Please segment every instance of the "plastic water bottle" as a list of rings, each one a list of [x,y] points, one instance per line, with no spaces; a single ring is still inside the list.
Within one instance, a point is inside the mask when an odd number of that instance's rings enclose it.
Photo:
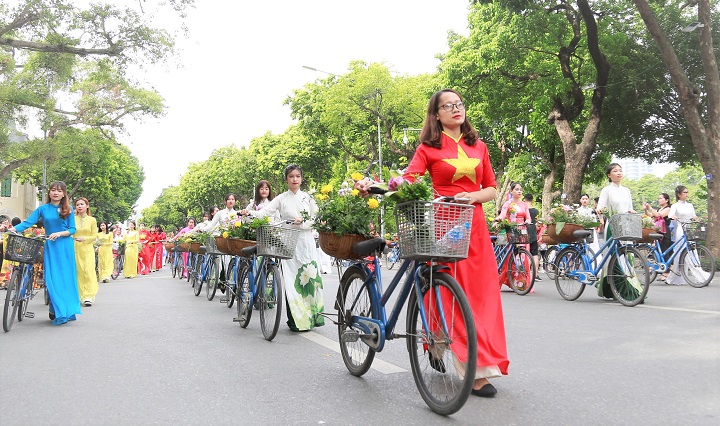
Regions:
[[[439,246],[447,249],[451,248],[455,248],[465,237],[469,233],[470,229],[470,222],[464,222],[463,224],[455,226],[442,237],[438,242]]]

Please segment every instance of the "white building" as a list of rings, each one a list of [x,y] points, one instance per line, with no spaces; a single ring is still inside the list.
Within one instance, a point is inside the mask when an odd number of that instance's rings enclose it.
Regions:
[[[654,169],[653,164],[648,163],[643,160],[635,158],[613,158],[613,162],[619,163],[623,169],[623,174],[625,179],[638,180],[647,174],[654,174]]]
[[[37,188],[29,183],[21,183],[17,181],[10,175],[0,181],[0,216],[6,216],[10,218],[18,217],[23,220],[27,218],[39,205],[37,192]],[[21,142],[27,140],[27,135],[11,132],[10,137],[10,142]]]

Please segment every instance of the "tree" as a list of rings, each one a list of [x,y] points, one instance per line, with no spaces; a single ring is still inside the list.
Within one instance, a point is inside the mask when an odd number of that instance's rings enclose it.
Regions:
[[[144,174],[137,158],[133,156],[128,148],[108,138],[98,130],[90,129],[83,131],[72,128],[67,128],[58,132],[55,138],[48,142],[47,152],[51,153],[48,163],[47,172],[48,183],[58,180],[65,182],[68,187],[68,193],[73,200],[82,197],[88,198],[92,214],[100,220],[112,222],[125,221],[133,212],[134,206],[141,194]],[[16,169],[15,174],[20,181],[28,181],[37,186],[42,185],[42,170],[29,164]]]
[[[43,151],[45,145],[33,141],[19,148],[8,143],[8,123],[26,124],[29,115],[34,113],[51,140],[60,129],[72,126],[85,126],[100,129],[110,138],[112,129],[120,129],[125,118],[161,114],[163,109],[162,98],[153,90],[143,88],[124,75],[130,65],[154,64],[166,59],[173,49],[173,39],[168,31],[150,26],[153,16],[142,11],[142,3],[138,3],[141,11],[117,7],[110,3],[95,3],[82,10],[67,0],[22,0],[14,8],[6,1],[0,1],[0,156],[0,179],[22,165],[35,164],[47,156]],[[193,0],[170,0],[169,5],[176,11],[182,13],[193,4]],[[66,104],[60,107],[60,98]]]
[[[718,179],[720,175],[720,78],[712,37],[713,25],[709,0],[694,0],[686,3],[697,8],[697,21],[701,24],[699,52],[704,72],[702,89],[689,78],[664,30],[660,25],[653,10],[646,0],[633,0],[639,13],[656,43],[673,83],[690,136],[698,158],[707,177],[708,197],[708,216],[709,228],[707,245],[716,257],[720,257],[720,213]]]

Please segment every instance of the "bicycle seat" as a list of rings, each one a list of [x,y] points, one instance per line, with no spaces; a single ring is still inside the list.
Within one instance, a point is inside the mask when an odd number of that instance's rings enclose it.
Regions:
[[[364,257],[370,255],[370,254],[383,249],[386,243],[386,241],[382,238],[375,238],[368,240],[359,242],[353,245],[353,251],[359,255]]]
[[[490,235],[491,242],[495,242],[497,239],[497,235]]]
[[[648,237],[655,240],[659,240],[663,238],[664,236],[660,234],[656,233],[651,233],[647,236],[650,236]]]
[[[253,245],[253,246],[246,247],[241,249],[242,256],[245,257],[250,257],[254,255],[256,253],[257,249],[257,245]]]
[[[582,229],[584,230],[579,230],[573,231],[573,237],[577,239],[580,239],[585,238],[591,235],[592,235],[592,231]]]

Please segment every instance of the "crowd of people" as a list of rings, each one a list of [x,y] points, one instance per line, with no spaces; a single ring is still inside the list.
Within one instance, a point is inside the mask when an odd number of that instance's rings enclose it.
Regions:
[[[123,274],[127,279],[162,268],[162,243],[167,237],[159,226],[153,226],[149,231],[130,220],[126,232],[105,222],[98,224],[91,215],[88,200],[80,197],[71,208],[64,182],[51,183],[47,200],[24,221],[10,226],[9,230],[20,232],[42,220],[46,234],[44,273],[51,299],[50,316],[54,324],[63,324],[76,318],[81,305],[92,306],[98,292],[98,281],[107,282],[113,269],[112,261],[123,244],[125,263]],[[311,230],[312,219],[319,209],[313,197],[302,189],[305,177],[299,165],[291,164],[283,170],[287,191],[275,196],[267,180],[258,182],[253,198],[244,209],[237,210],[235,194],[226,194],[224,209],[211,208],[200,223],[190,217],[174,238],[203,232],[217,235],[221,228],[240,215],[273,218],[293,223],[301,232],[293,259],[283,261],[283,275],[289,328],[294,331],[304,331],[323,325],[324,300],[320,261]],[[429,172],[435,192],[442,196],[452,196],[478,207],[496,198],[497,186],[487,147],[467,118],[465,106],[459,92],[445,88],[430,98],[418,148],[403,176],[409,182]],[[500,279],[483,208],[474,208],[468,260],[445,264],[465,292],[472,308],[477,332],[468,339],[477,339],[477,368],[472,394],[482,397],[492,397],[498,391],[488,380],[509,374],[509,362],[500,289]],[[622,167],[614,162],[606,168],[609,184],[602,190],[594,208],[589,208],[590,197],[584,193],[579,202],[587,215],[634,212],[630,191],[621,185]],[[662,233],[668,237],[683,231],[678,227],[671,229],[670,219],[689,219],[695,216],[686,187],[676,189],[677,202],[672,205],[667,194],[660,194],[657,208],[645,203],[642,209],[663,225]],[[536,223],[539,212],[532,205],[533,197],[523,193],[522,184],[515,183],[510,186],[510,197],[502,206],[497,217],[521,224]],[[604,280],[597,285],[600,296],[611,297]],[[367,194],[369,181],[360,181],[355,186],[362,194]],[[537,265],[539,245],[536,241],[529,249]],[[309,279],[314,283],[314,292],[308,295],[303,287]],[[602,229],[606,238],[610,237],[609,226]],[[95,273],[95,247],[97,247],[97,273]],[[667,248],[670,237],[661,243]],[[674,275],[668,282],[677,283]],[[185,265],[188,254],[183,253]]]

